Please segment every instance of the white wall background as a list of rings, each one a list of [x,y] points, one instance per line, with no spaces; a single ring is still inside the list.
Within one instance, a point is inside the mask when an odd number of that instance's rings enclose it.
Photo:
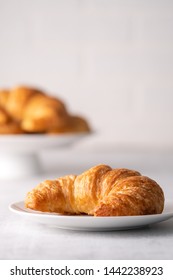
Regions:
[[[67,102],[70,111],[82,114],[88,118],[93,128],[99,132],[90,142],[103,143],[124,146],[154,147],[173,149],[173,1],[169,0],[0,0],[0,87],[9,87],[19,84],[35,85],[60,96]]]

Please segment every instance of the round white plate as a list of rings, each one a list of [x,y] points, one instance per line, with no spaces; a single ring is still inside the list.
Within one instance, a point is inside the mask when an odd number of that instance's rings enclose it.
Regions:
[[[24,207],[24,201],[20,202],[14,203],[9,206],[11,211],[21,215],[35,222],[40,223],[45,225],[65,229],[78,230],[101,231],[124,230],[138,228],[157,223],[167,220],[173,217],[173,203],[167,203],[164,212],[161,214],[152,215],[134,216],[105,217],[97,217],[81,215],[72,216],[68,215],[61,215],[54,213],[47,213],[36,211],[31,210]]]

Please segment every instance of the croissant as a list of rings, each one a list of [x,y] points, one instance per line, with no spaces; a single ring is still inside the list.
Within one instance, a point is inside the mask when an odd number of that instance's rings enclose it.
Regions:
[[[123,169],[113,169],[106,165],[98,165],[86,171],[80,175],[71,175],[59,178],[55,180],[47,180],[43,182],[27,194],[25,201],[26,208],[46,212],[54,212],[64,214],[85,214],[97,216],[128,216],[139,215],[158,214],[162,212],[164,207],[164,193],[160,186],[153,180],[140,174],[139,172],[122,168]]]
[[[12,122],[14,121],[10,122],[6,124],[0,125],[0,134],[8,135],[9,133],[9,135],[14,134],[22,134],[24,133],[20,126],[17,122]]]
[[[56,127],[60,127],[64,126],[67,120],[68,116],[65,106],[60,100],[51,97],[45,96],[36,96],[31,99],[31,100],[27,106],[25,110],[25,111],[21,125],[24,130],[30,132],[43,132],[47,131]]]
[[[39,90],[27,87],[20,86],[22,87],[16,87],[10,91],[9,90],[8,97],[8,102],[6,103],[6,107],[5,107],[7,111],[15,120],[20,121],[22,120],[25,109],[29,102],[31,98],[37,94],[43,95],[42,94]]]
[[[60,99],[49,96],[41,90],[33,88],[21,86],[10,90],[0,90],[0,106],[2,110],[0,111],[0,125],[4,122],[5,115],[1,111],[4,110],[11,119],[13,123],[20,125],[20,128],[23,133],[50,133],[72,132],[76,132],[89,131],[89,127],[86,121],[79,117],[72,116],[68,113],[65,105]],[[3,126],[0,129],[0,134],[1,134],[5,131]],[[10,128],[9,131],[13,131]]]
[[[0,108],[1,106],[4,110],[6,107],[6,103],[7,105],[9,95],[9,91],[5,89],[4,90],[0,90]]]
[[[27,132],[45,132],[52,127],[65,125],[64,124],[67,114],[65,107],[63,103],[57,99],[49,97],[39,90],[26,87],[17,87],[11,91],[8,98],[8,102],[6,108],[8,113],[17,121],[21,121],[21,128]]]
[[[62,127],[58,127],[56,126],[48,131],[49,134],[63,133],[80,132],[89,132],[90,130],[90,128],[87,122],[84,118],[77,116],[69,116],[68,122],[65,123]]]
[[[8,123],[8,122],[10,119],[9,115],[8,115],[2,107],[0,107],[0,125]]]
[[[21,134],[22,132],[22,128],[21,130],[20,125],[16,122],[14,122],[4,109],[0,107],[0,134]]]

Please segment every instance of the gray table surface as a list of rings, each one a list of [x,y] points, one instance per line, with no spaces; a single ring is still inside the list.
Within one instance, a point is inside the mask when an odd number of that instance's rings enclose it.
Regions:
[[[123,231],[97,232],[83,232],[46,227],[40,224],[35,224],[29,221],[25,217],[21,217],[9,211],[8,205],[13,202],[23,200],[27,192],[44,179],[52,179],[65,174],[74,173],[79,173],[91,166],[100,163],[105,163],[115,167],[124,167],[136,169],[158,181],[164,189],[166,199],[173,200],[173,174],[172,170],[173,164],[172,159],[172,155],[168,154],[164,155],[141,154],[109,152],[101,153],[74,151],[60,152],[62,153],[50,153],[41,157],[44,170],[44,174],[27,179],[13,180],[0,182],[0,259],[10,260],[11,259],[59,259],[63,260],[68,259],[147,259],[173,259],[173,219],[151,226],[143,228]]]

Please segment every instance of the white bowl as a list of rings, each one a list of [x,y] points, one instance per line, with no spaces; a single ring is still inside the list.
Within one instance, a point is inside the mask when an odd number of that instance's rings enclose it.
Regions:
[[[38,153],[44,150],[55,148],[57,149],[69,146],[75,143],[79,140],[85,136],[89,135],[89,133],[74,133],[76,134],[68,133],[70,134],[46,135],[35,135],[37,134],[29,135],[1,135],[0,138],[0,179],[10,179],[26,177],[40,173],[41,173],[41,166],[38,157]]]

